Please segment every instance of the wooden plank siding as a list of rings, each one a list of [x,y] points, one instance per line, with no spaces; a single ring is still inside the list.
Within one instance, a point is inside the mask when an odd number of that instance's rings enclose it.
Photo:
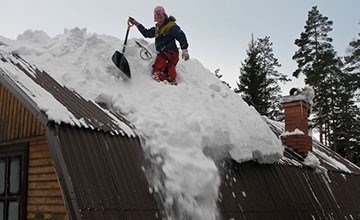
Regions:
[[[59,183],[57,179],[51,156],[48,147],[45,137],[41,140],[33,141],[29,143],[29,160],[28,177],[27,210],[27,219],[31,220],[44,219],[64,220],[68,219],[66,210]]]
[[[56,175],[45,134],[44,128],[36,117],[21,104],[4,86],[0,84],[0,145],[9,144],[16,142],[29,142],[28,180],[27,191],[27,220],[34,220],[47,219],[58,220],[67,220],[68,218],[63,198],[58,180]]]
[[[44,129],[41,124],[37,119],[37,118],[30,113],[4,86],[0,84],[0,141],[7,141],[31,137],[40,136],[44,135]]]

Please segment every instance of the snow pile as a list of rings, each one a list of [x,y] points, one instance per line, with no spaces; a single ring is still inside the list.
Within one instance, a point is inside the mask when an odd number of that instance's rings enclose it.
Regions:
[[[327,173],[327,169],[323,167],[320,165],[320,161],[312,152],[308,152],[308,154],[304,160],[304,164],[307,166],[311,167],[312,168],[316,171],[321,173],[325,173],[325,174]]]
[[[73,126],[89,128],[94,130],[94,127],[90,124],[83,118],[77,119],[68,109],[46,90],[25,74],[12,64],[13,62],[19,65],[31,75],[31,77],[37,77],[35,69],[37,68],[23,60],[15,58],[14,56],[5,51],[0,47],[0,59],[4,62],[0,62],[0,67],[3,72],[15,82],[20,88],[28,94],[37,105],[37,107],[47,115],[48,120],[53,121],[59,124],[63,122],[64,123],[69,124]],[[104,109],[104,111],[112,120],[116,127],[110,132],[117,135],[118,134],[126,135],[130,137],[134,137],[136,136],[133,130],[126,124],[108,111]]]
[[[153,60],[142,60],[139,55],[141,49],[134,43],[137,40],[149,49],[155,58],[154,45],[140,39],[133,39],[128,40],[125,55],[131,67],[132,79],[128,80],[119,77],[120,72],[112,63],[110,58],[115,50],[121,50],[123,42],[114,37],[89,33],[84,29],[74,28],[52,38],[40,31],[26,31],[14,41],[1,38],[4,43],[9,45],[6,50],[16,52],[29,62],[46,71],[62,84],[75,90],[87,99],[105,103],[109,108],[120,112],[135,125],[142,140],[144,149],[159,170],[152,175],[150,181],[153,185],[153,189],[163,195],[165,207],[169,218],[200,219],[208,220],[217,218],[217,203],[220,178],[214,160],[224,155],[228,156],[239,162],[253,160],[263,163],[273,163],[282,157],[283,148],[281,143],[258,113],[237,95],[223,84],[197,60],[180,61],[177,67],[179,85],[175,86],[154,81],[151,77],[150,71]]]
[[[315,96],[315,94],[314,89],[310,86],[305,86],[303,89],[293,88],[290,92],[291,95],[287,96],[284,96],[282,99],[283,102],[288,102],[300,100],[304,100],[305,101],[311,105],[313,105],[313,100]]]
[[[0,55],[0,58],[8,60],[6,62],[2,63],[0,67],[4,71],[11,77],[13,81],[17,82],[19,86],[23,88],[27,93],[37,104],[40,109],[45,112],[49,118],[57,123],[64,122],[68,124],[75,125],[79,125],[81,124],[72,113],[68,111],[66,107],[64,106],[58,101],[49,93],[31,79],[26,75],[21,72],[20,70],[10,63],[11,61]],[[22,65],[28,72],[34,76],[33,69],[29,67]]]
[[[284,131],[281,135],[281,136],[285,136],[300,135],[304,135],[304,132],[296,128],[294,131]]]

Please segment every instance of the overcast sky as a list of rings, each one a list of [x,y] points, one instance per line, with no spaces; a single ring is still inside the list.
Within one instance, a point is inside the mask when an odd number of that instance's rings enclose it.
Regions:
[[[333,29],[330,35],[334,40],[333,44],[340,56],[344,55],[350,41],[356,38],[360,30],[360,0],[222,0],[184,0],[178,1],[132,0],[30,0],[1,0],[0,15],[0,35],[13,39],[28,29],[37,30],[42,30],[52,37],[63,32],[65,28],[69,29],[74,27],[85,28],[91,33],[112,35],[122,39],[125,37],[127,16],[132,16],[147,27],[151,27],[153,23],[153,8],[158,5],[164,6],[168,14],[175,16],[178,24],[186,34],[190,45],[189,50],[190,56],[197,59],[211,71],[220,68],[220,74],[224,75],[223,80],[227,81],[234,87],[238,80],[240,63],[246,58],[246,49],[253,33],[255,38],[262,38],[269,35],[273,46],[274,53],[282,66],[279,70],[284,73],[291,75],[297,65],[291,58],[298,48],[294,44],[295,39],[299,37],[304,28],[308,13],[312,6],[317,5],[320,13],[334,22]],[[134,27],[130,33],[129,37],[142,37]],[[300,81],[294,81],[291,86]]]

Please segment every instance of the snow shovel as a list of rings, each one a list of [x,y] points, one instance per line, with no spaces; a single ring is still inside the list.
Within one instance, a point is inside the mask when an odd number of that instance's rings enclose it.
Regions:
[[[125,56],[124,55],[128,37],[129,31],[131,27],[132,26],[134,25],[129,22],[128,21],[128,25],[127,29],[124,43],[122,51],[123,52],[115,51],[112,57],[112,60],[115,65],[129,78],[131,78],[130,66]]]

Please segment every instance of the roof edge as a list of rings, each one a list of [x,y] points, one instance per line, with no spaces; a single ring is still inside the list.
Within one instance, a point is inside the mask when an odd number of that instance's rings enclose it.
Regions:
[[[15,98],[19,100],[21,104],[22,104],[39,120],[42,125],[46,128],[49,121],[48,118],[43,111],[41,111],[37,105],[19,86],[14,83],[4,71],[0,67],[0,82],[11,94],[15,96]]]
[[[61,151],[58,135],[59,125],[54,122],[48,123],[48,128],[45,133],[49,148],[50,153],[52,158],[54,162],[54,166],[56,173],[61,189],[63,193],[64,201],[66,204],[67,209],[70,219],[81,219],[77,210],[79,210],[76,198],[74,187],[68,171],[67,166],[65,162],[63,154]]]

